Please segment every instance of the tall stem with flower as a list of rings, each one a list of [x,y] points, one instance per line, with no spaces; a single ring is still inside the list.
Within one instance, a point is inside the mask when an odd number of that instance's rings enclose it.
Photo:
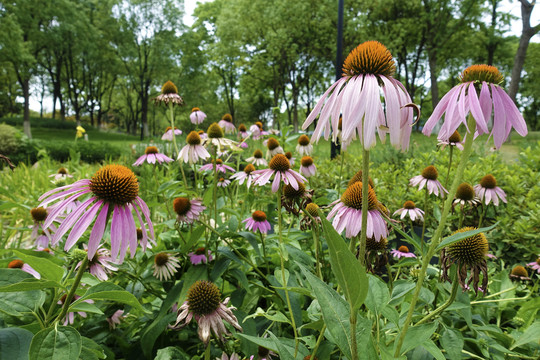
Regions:
[[[362,167],[362,213],[361,224],[360,245],[358,258],[361,264],[365,266],[365,256],[367,236],[367,225],[369,194],[369,150],[363,150]],[[368,186],[364,186],[365,183]]]

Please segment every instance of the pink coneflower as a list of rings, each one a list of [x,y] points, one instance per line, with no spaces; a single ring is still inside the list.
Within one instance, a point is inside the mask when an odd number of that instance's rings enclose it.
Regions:
[[[173,328],[181,328],[190,323],[193,318],[197,321],[199,327],[198,334],[201,341],[208,345],[212,333],[223,342],[223,334],[229,334],[222,321],[224,320],[228,322],[239,331],[243,331],[237,319],[233,313],[234,307],[227,307],[230,298],[227,298],[221,303],[221,294],[217,286],[212,282],[203,280],[199,280],[192,285],[188,291],[187,300],[178,310],[178,314],[176,322]]]
[[[401,215],[400,218],[402,221],[407,215],[413,222],[417,219],[423,220],[424,211],[416,207],[414,202],[412,201],[406,201],[401,209],[395,211],[393,215]]]
[[[207,132],[206,134],[203,130],[199,130],[198,133],[202,140],[204,140],[208,138]]]
[[[227,134],[236,132],[236,128],[233,123],[233,119],[231,115],[231,114],[228,113],[223,115],[222,119],[218,122],[218,124]]]
[[[287,158],[289,161],[291,167],[292,167],[296,164],[295,163],[296,158],[292,156],[292,152],[285,152],[284,154]]]
[[[246,149],[250,146],[242,139],[240,142],[239,147],[243,149]]]
[[[41,279],[41,275],[34,269],[29,265],[23,262],[22,260],[16,259],[17,260],[13,260],[8,264],[8,268],[15,269],[20,269],[25,272],[33,276],[37,279]]]
[[[136,162],[132,164],[134,165],[132,166],[138,166],[142,165],[145,161],[149,163],[149,164],[153,164],[157,163],[162,164],[163,162],[168,163],[173,161],[174,160],[165,155],[160,153],[159,152],[158,148],[154,146],[148,146],[145,150],[145,154],[138,158]]]
[[[343,77],[334,83],[323,95],[302,126],[303,131],[314,122],[316,118],[320,115],[318,122],[312,137],[312,141],[318,141],[322,134],[327,140],[332,130],[333,141],[337,141],[339,119],[341,114],[343,119],[341,135],[344,148],[357,133],[360,140],[366,150],[375,145],[375,132],[383,140],[389,131],[391,144],[404,150],[408,148],[413,118],[413,114],[410,108],[411,99],[403,85],[392,77],[395,72],[396,67],[391,55],[384,45],[376,41],[367,41],[356,47],[347,57],[343,66]],[[381,101],[381,92],[385,100],[384,107]]]
[[[182,160],[186,163],[192,164],[197,163],[199,159],[205,159],[210,157],[210,155],[206,149],[201,145],[201,139],[199,135],[196,131],[191,131],[188,135],[186,139],[187,145],[182,148],[178,156],[178,160]]]
[[[189,253],[190,262],[194,265],[198,265],[202,263],[208,263],[208,262],[213,260],[213,258],[210,250],[206,250],[204,247],[200,247],[194,252]]]
[[[313,146],[310,142],[310,140],[308,136],[304,134],[298,138],[298,143],[296,147],[296,151],[301,155],[299,156],[309,156],[312,154],[313,150]]]
[[[262,211],[253,211],[252,216],[242,221],[244,223],[246,223],[245,228],[250,231],[256,232],[257,230],[263,234],[267,234],[267,232],[271,229],[271,225],[267,220],[266,214]]]
[[[252,136],[253,140],[259,140],[261,137],[262,127],[262,123],[260,128],[257,123],[250,126],[251,138]]]
[[[46,228],[76,200],[81,197],[90,194],[90,198],[83,202],[64,219],[53,237],[53,245],[57,244],[66,232],[72,228],[64,247],[67,252],[83,234],[92,222],[96,219],[89,238],[88,247],[88,258],[92,260],[98,248],[106,227],[109,212],[111,216],[111,250],[114,258],[120,257],[120,263],[125,255],[129,245],[132,258],[138,245],[136,226],[132,214],[133,209],[143,231],[143,236],[140,242],[143,248],[146,249],[148,236],[146,226],[147,224],[151,240],[154,236],[153,226],[150,217],[150,212],[145,202],[138,196],[139,186],[136,176],[130,169],[121,165],[107,165],[98,170],[91,179],[84,179],[63,187],[57,188],[47,192],[40,197],[41,206],[58,201],[43,224]],[[146,221],[145,225],[141,213]]]
[[[267,146],[267,158],[270,158],[277,154],[284,154],[284,150],[283,149],[280,145],[278,140],[272,137],[268,139],[263,142],[263,145]]]
[[[222,177],[223,178],[219,178],[217,184],[218,187],[222,187],[224,188],[228,186],[231,182],[231,181]]]
[[[461,124],[466,125],[469,112],[476,121],[478,134],[490,133],[494,140],[495,147],[499,148],[508,137],[513,126],[521,136],[527,135],[527,127],[523,117],[512,100],[499,85],[505,79],[495,66],[483,65],[472,65],[463,71],[460,77],[461,84],[455,86],[441,99],[423,128],[423,133],[429,136],[437,123],[445,113],[445,119],[438,135],[438,139],[448,139]],[[493,112],[493,125],[491,133],[488,128],[488,124]]]
[[[438,144],[436,144],[442,148],[440,149],[444,149],[446,146],[456,147],[460,150],[464,150],[463,143],[461,137],[461,136],[457,130],[447,139],[438,139]]]
[[[434,193],[437,196],[439,196],[439,191],[442,198],[448,192],[437,179],[438,177],[438,172],[434,166],[430,165],[423,170],[421,175],[416,176],[410,179],[410,186],[419,186],[419,190],[422,190],[426,185],[429,193],[430,194]]]
[[[510,275],[510,278],[514,280],[529,281],[531,280],[525,267],[524,267],[520,265],[517,265],[512,268]]]
[[[42,207],[30,209],[30,213],[34,222],[32,229],[31,239],[35,239],[37,244],[47,247],[52,238],[51,230],[54,233],[57,229],[55,225],[51,223],[48,227],[44,227],[44,223],[48,216],[49,210]],[[43,231],[40,236],[38,236],[39,230]]]
[[[251,185],[255,178],[255,175],[252,173],[255,171],[255,167],[251,164],[249,164],[244,167],[243,171],[240,171],[234,174],[229,178],[232,179],[238,180],[239,184],[241,185],[246,181],[247,188],[249,189]]]
[[[297,172],[290,169],[290,163],[284,154],[277,154],[270,161],[268,169],[254,171],[253,174],[258,175],[254,182],[256,185],[263,186],[270,182],[271,177],[274,175],[274,179],[272,185],[272,192],[276,192],[279,188],[281,180],[286,184],[290,184],[294,189],[298,189],[298,182],[305,182],[307,179]]]
[[[237,147],[238,143],[230,139],[224,137],[224,132],[223,128],[216,123],[212,123],[209,127],[207,131],[207,138],[204,140],[203,145],[206,146],[212,145],[216,147],[218,152],[225,150],[232,149],[236,150],[240,148]]]
[[[315,175],[316,173],[316,167],[313,162],[313,158],[309,156],[305,156],[301,158],[301,160],[300,173],[306,177],[307,178],[308,178]]]
[[[154,102],[157,106],[161,103],[167,105],[170,103],[180,106],[184,103],[183,99],[178,95],[178,89],[174,83],[170,81],[168,81],[162,86],[162,90],[160,95],[153,99]]]
[[[63,325],[65,326],[69,324],[74,324],[75,317],[75,313],[73,312],[69,312],[64,319]],[[66,300],[68,294],[64,294],[61,298],[56,304],[63,305]],[[80,312],[77,312],[81,317],[86,318],[87,316],[86,312],[78,311]],[[75,301],[81,297],[78,295],[74,295],[71,301],[72,304]],[[93,305],[94,301],[90,299],[86,299],[81,301],[88,303]]]
[[[124,310],[117,310],[111,316],[106,318],[106,320],[109,324],[110,329],[115,329],[117,325],[119,325],[121,322],[126,316],[125,314],[124,316]]]
[[[170,280],[180,267],[179,260],[171,254],[162,252],[155,255],[153,268],[154,269],[153,276],[162,281],[166,281]]]
[[[241,359],[238,354],[237,354],[233,352],[230,357],[224,352],[223,352],[220,360],[241,360]]]
[[[182,134],[182,131],[179,129],[175,127],[173,131],[172,127],[167,127],[165,133],[162,135],[161,140],[170,141],[172,141],[174,136],[177,136]]]
[[[463,183],[458,186],[453,203],[453,205],[460,205],[462,209],[466,204],[470,206],[477,206],[480,202],[478,197],[476,197],[474,189],[469,183]]]
[[[333,219],[332,223],[337,232],[341,233],[345,230],[347,239],[357,236],[361,232],[362,202],[362,182],[356,182],[349,186],[338,201],[331,204],[334,205],[327,218],[329,220]],[[385,222],[379,210],[378,202],[375,192],[372,187],[368,185],[369,187],[367,225],[366,233],[368,238],[374,237],[375,241],[380,241],[381,238],[387,238],[388,230]]]
[[[255,165],[256,166],[267,166],[268,164],[268,162],[263,158],[263,154],[261,150],[257,149],[256,149],[253,154],[253,156],[246,159],[246,161],[251,163]]]
[[[249,134],[245,125],[244,124],[240,124],[238,127],[238,133],[239,139],[244,139],[248,137],[249,135]]]
[[[89,260],[88,267],[88,271],[98,279],[102,281],[108,281],[108,274],[113,271],[117,271],[119,269],[111,264],[116,264],[114,259],[110,257],[110,253],[107,249],[100,247],[103,245],[100,245],[93,258]],[[76,270],[81,266],[82,262],[81,260],[76,266]],[[82,244],[86,251],[87,249],[86,244]]]
[[[193,107],[190,116],[190,121],[194,124],[196,125],[201,124],[206,118],[208,116],[197,107]]]
[[[505,192],[499,187],[497,187],[497,182],[493,175],[489,174],[481,178],[480,184],[475,185],[474,189],[478,197],[487,205],[492,201],[495,206],[499,206],[499,199],[506,203],[507,203],[506,196]]]
[[[530,267],[533,269],[533,270],[540,274],[540,258],[539,256],[535,262],[531,262],[526,265]]]
[[[197,220],[206,207],[202,205],[202,201],[199,199],[190,199],[183,197],[179,197],[174,199],[173,204],[173,208],[177,215],[177,222],[184,222],[190,224]]]
[[[412,258],[416,258],[416,256],[414,253],[410,252],[407,246],[402,245],[398,249],[394,249],[390,251],[391,255],[398,259],[402,258],[400,257]]]
[[[69,174],[66,168],[62,167],[61,167],[56,174],[49,175],[49,177],[54,177],[54,180],[57,181],[65,180],[68,178],[73,178],[73,176]]]
[[[224,164],[222,159],[217,159],[215,162],[217,165],[217,171],[220,172],[225,173],[228,171],[235,173],[235,169],[229,166]],[[200,172],[207,171],[212,171],[213,173],[214,166],[214,160],[211,161],[211,162],[200,167],[199,170]]]

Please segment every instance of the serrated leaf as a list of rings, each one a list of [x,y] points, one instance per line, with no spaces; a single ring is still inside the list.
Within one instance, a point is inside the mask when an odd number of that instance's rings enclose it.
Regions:
[[[351,307],[352,312],[358,310],[363,303],[367,295],[369,284],[365,269],[351,252],[342,237],[338,234],[319,209],[323,228],[328,245],[332,270],[345,295],[345,296]]]
[[[82,344],[81,336],[74,328],[67,326],[54,326],[42,330],[35,334],[30,345],[29,356],[29,360],[45,360],[49,359],[60,360],[74,360],[78,359],[81,352]]]

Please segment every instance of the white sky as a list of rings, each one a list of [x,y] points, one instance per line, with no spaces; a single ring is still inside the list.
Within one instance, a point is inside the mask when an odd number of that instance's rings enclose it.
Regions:
[[[519,36],[522,30],[520,15],[521,17],[521,6],[519,0],[505,0],[500,6],[499,11],[509,12],[518,18],[512,23],[510,34],[511,33]],[[191,26],[194,22],[193,13],[198,3],[204,3],[213,0],[184,0],[184,6],[185,14],[183,18],[184,22],[187,26]],[[536,5],[534,9],[531,18],[531,25],[533,26],[540,23],[540,5]],[[32,110],[39,111],[40,107],[38,100],[39,94],[31,95],[30,107]],[[52,107],[52,97],[46,97],[44,107],[46,111],[51,111]],[[537,34],[532,40],[534,42],[540,41],[540,35]],[[302,0],[289,0],[292,1],[304,1]]]

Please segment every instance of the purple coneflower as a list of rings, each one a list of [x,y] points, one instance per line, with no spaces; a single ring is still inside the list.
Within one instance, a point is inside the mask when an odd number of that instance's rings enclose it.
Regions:
[[[530,281],[531,279],[528,275],[527,271],[524,266],[519,265],[515,265],[511,271],[510,276],[511,279],[525,281]]]
[[[530,267],[533,269],[533,270],[540,274],[540,258],[539,256],[535,262],[531,262],[526,265]]]
[[[190,116],[190,121],[194,124],[196,125],[201,124],[206,118],[208,116],[197,107],[193,107]]]
[[[217,165],[217,171],[220,172],[226,173],[228,171],[235,173],[235,169],[227,165],[223,164],[223,160],[218,158],[215,162]],[[200,167],[199,170],[200,172],[205,171],[213,171],[214,167],[214,160],[211,161],[211,162]]]
[[[168,81],[162,86],[162,90],[160,95],[153,99],[154,103],[157,105],[161,103],[167,105],[170,103],[181,106],[184,102],[182,98],[178,94],[178,89],[174,83],[170,81]]]
[[[224,132],[223,128],[216,123],[212,123],[209,127],[207,131],[207,137],[203,143],[204,146],[208,146],[211,144],[216,147],[218,152],[229,149],[233,149],[236,150],[240,148],[237,147],[238,143],[230,139],[224,137]]]
[[[222,177],[218,179],[217,185],[218,187],[222,187],[224,188],[228,186],[231,182],[231,181]]]
[[[98,279],[102,281],[108,281],[108,274],[119,269],[111,264],[116,264],[115,259],[111,258],[109,250],[102,248],[102,245],[100,245],[93,258],[89,260],[88,265],[88,271]],[[82,262],[81,260],[76,266],[76,270],[81,266]],[[82,244],[86,251],[87,249],[86,244]]]
[[[33,276],[37,279],[41,279],[41,275],[34,269],[29,265],[18,259],[14,259],[16,260],[12,260],[8,265],[8,268],[15,269],[20,269],[25,272]]]
[[[198,133],[202,140],[204,140],[208,138],[207,132],[206,134],[203,130],[199,130]]]
[[[262,127],[262,123],[260,127],[258,124],[260,123],[256,123],[250,126],[251,137],[254,139],[252,140],[259,140],[261,137]]]
[[[447,139],[438,139],[438,144],[436,144],[442,148],[440,149],[444,149],[446,146],[456,147],[460,150],[464,149],[462,140],[461,136],[457,130]]]
[[[48,227],[70,204],[82,196],[90,194],[90,198],[83,202],[64,219],[53,237],[53,245],[57,244],[66,232],[72,228],[64,247],[67,252],[83,234],[92,222],[96,219],[88,241],[88,258],[92,260],[98,248],[106,227],[109,214],[111,215],[111,250],[113,258],[120,257],[120,262],[122,262],[129,245],[132,258],[138,245],[136,226],[132,214],[133,209],[143,231],[143,236],[140,242],[143,248],[146,249],[148,236],[146,226],[147,224],[151,240],[154,236],[153,226],[150,217],[150,212],[147,205],[138,195],[139,185],[135,174],[125,166],[112,164],[105,166],[98,170],[91,179],[84,179],[63,187],[57,188],[47,192],[40,197],[41,206],[57,201],[44,223],[44,227]],[[142,214],[147,223],[143,222]]]
[[[461,84],[455,86],[441,99],[423,128],[423,133],[429,136],[440,119],[445,113],[445,119],[438,135],[438,139],[448,139],[461,124],[467,125],[467,117],[470,112],[476,122],[478,134],[490,133],[494,140],[495,147],[499,148],[508,137],[513,126],[521,136],[527,135],[527,127],[523,117],[510,97],[499,85],[505,79],[497,68],[489,65],[472,65],[463,71],[460,77]],[[493,112],[493,125],[491,133],[488,128],[488,124]]]
[[[71,312],[67,313],[64,319],[63,325],[65,326],[69,324],[74,324],[75,317],[75,313],[74,312]],[[56,304],[63,305],[66,300],[68,294],[64,294],[61,298]],[[77,312],[81,317],[86,318],[87,316],[86,312],[78,311],[80,312]],[[72,304],[75,301],[81,297],[78,295],[74,295],[71,301]],[[88,303],[93,305],[94,301],[90,299],[85,299],[87,300],[82,301]]]
[[[438,177],[438,172],[434,166],[430,165],[423,170],[421,175],[416,176],[410,179],[410,186],[419,186],[419,190],[422,190],[426,185],[429,193],[430,194],[434,193],[437,196],[439,196],[439,191],[442,198],[448,192],[437,179]]]
[[[231,115],[232,114],[226,113],[218,123],[218,124],[227,134],[236,132],[236,128],[233,123],[233,119]]]
[[[116,327],[117,324],[118,326],[121,322],[126,316],[125,314],[124,316],[124,310],[120,310],[122,309],[115,311],[111,316],[106,318],[106,320],[109,324],[110,329],[115,329]]]
[[[267,158],[272,158],[274,155],[279,154],[284,154],[284,150],[283,149],[280,145],[278,140],[272,137],[264,141],[263,143],[266,147],[267,145]]]
[[[308,178],[315,175],[316,173],[316,167],[313,162],[313,158],[309,156],[303,156],[301,159],[300,173],[306,177],[307,178]]]
[[[179,260],[171,254],[166,253],[164,252],[156,254],[154,261],[154,266],[153,264],[154,270],[153,275],[161,281],[167,281],[171,279],[173,275],[177,272],[177,268],[180,268]]]
[[[203,263],[208,263],[208,262],[213,260],[213,258],[210,250],[206,250],[204,247],[200,247],[193,252],[189,253],[190,263],[191,261],[192,265],[197,265]]]
[[[390,251],[391,255],[398,259],[399,259],[402,257],[412,258],[416,258],[416,256],[414,253],[410,252],[407,246],[402,245],[398,249],[394,249]]]
[[[246,149],[250,146],[247,144],[248,143],[243,140],[245,139],[241,139],[239,146],[239,147],[243,149]]]
[[[256,232],[258,230],[260,233],[265,234],[271,229],[271,225],[267,220],[266,214],[262,211],[253,211],[252,216],[242,221],[244,223],[246,223],[245,228],[250,231]]]
[[[170,141],[172,141],[174,136],[177,136],[182,134],[182,131],[179,129],[175,127],[174,130],[170,127],[171,126],[167,127],[165,133],[162,135],[161,140]]]
[[[255,175],[252,173],[255,171],[255,167],[251,164],[249,164],[244,167],[243,171],[240,171],[234,174],[229,178],[232,179],[238,180],[239,184],[241,185],[246,181],[247,188],[249,189],[251,185],[255,178]]]
[[[49,229],[54,233],[57,229],[55,225],[51,223],[48,227],[44,227],[44,223],[48,216],[50,210],[41,207],[30,209],[30,213],[34,222],[32,228],[31,239],[35,239],[37,244],[45,247],[48,246],[52,238],[52,235]],[[40,236],[38,236],[39,230],[43,231]]]
[[[253,154],[253,156],[246,159],[246,161],[251,163],[255,165],[256,166],[267,166],[268,164],[268,162],[263,158],[263,154],[261,150],[257,149],[256,149]]]
[[[394,215],[401,215],[399,218],[403,220],[407,215],[413,222],[417,219],[423,220],[424,211],[416,207],[414,202],[412,201],[406,201],[403,206],[404,207],[394,212]]]
[[[174,160],[163,154],[161,154],[156,146],[148,146],[145,150],[145,154],[138,158],[134,164],[133,162],[133,166],[138,166],[142,165],[145,161],[149,163],[150,164],[155,164],[156,162],[160,164],[165,163],[171,162]]]
[[[187,145],[182,148],[178,156],[178,160],[182,160],[186,163],[192,164],[197,163],[199,159],[205,159],[211,156],[206,149],[201,145],[201,138],[196,131],[191,131],[188,135],[186,139]]]
[[[462,209],[466,204],[470,206],[477,206],[480,202],[478,198],[475,194],[474,188],[470,184],[466,183],[463,183],[458,186],[455,196],[455,200],[453,201],[453,205],[460,205]]]
[[[60,167],[56,174],[49,175],[49,177],[54,177],[54,180],[57,181],[65,180],[68,178],[73,178],[73,176],[69,174],[66,168],[62,167]]]
[[[184,303],[178,310],[177,320],[173,328],[181,328],[190,323],[193,318],[197,321],[199,327],[198,332],[199,338],[206,345],[208,345],[212,333],[223,342],[223,334],[229,334],[223,323],[223,319],[228,322],[239,331],[243,331],[241,327],[232,311],[234,307],[227,307],[230,298],[227,298],[221,303],[221,294],[217,286],[212,282],[203,280],[199,280],[192,285],[188,292],[187,299]]]
[[[184,222],[190,224],[197,220],[202,212],[207,208],[202,205],[202,200],[198,199],[190,199],[183,197],[179,197],[174,199],[173,204],[173,208],[177,215],[177,222]]]
[[[296,164],[295,163],[296,158],[292,156],[292,152],[285,152],[284,154],[287,158],[289,161],[291,167],[292,167]]]
[[[230,357],[224,352],[223,352],[220,360],[241,360],[241,359],[238,354],[237,354],[233,352],[230,356]]]
[[[238,135],[240,139],[244,139],[248,137],[249,135],[249,134],[245,125],[244,124],[240,124],[238,127]]]
[[[342,233],[345,229],[347,238],[351,238],[356,236],[361,233],[362,203],[362,182],[357,182],[349,186],[342,195],[341,199],[331,204],[334,205],[327,218],[329,220],[333,219],[332,223],[337,232]],[[367,237],[373,237],[377,242],[382,238],[387,238],[388,230],[385,222],[379,210],[378,202],[375,192],[369,184],[368,200],[367,227],[366,231]]]
[[[323,95],[302,126],[303,131],[314,122],[316,118],[320,115],[318,122],[312,137],[312,141],[318,141],[322,134],[327,140],[332,130],[333,141],[337,141],[339,119],[342,114],[342,128],[341,135],[344,148],[357,133],[361,142],[367,151],[375,144],[375,132],[383,140],[389,131],[391,144],[404,150],[408,149],[413,117],[413,113],[409,106],[412,102],[403,85],[392,77],[396,69],[392,56],[385,46],[376,41],[367,41],[356,47],[346,58],[343,67],[343,76],[330,87]],[[381,102],[381,91],[385,101],[384,108]]]
[[[274,174],[274,179],[272,185],[272,192],[276,192],[279,188],[281,180],[286,184],[290,184],[294,189],[298,189],[298,182],[305,182],[307,179],[297,172],[290,169],[290,163],[284,154],[277,154],[270,161],[268,169],[254,171],[253,173],[258,176],[255,180],[255,185],[263,186],[268,183]]]
[[[304,134],[298,138],[298,143],[296,147],[296,151],[301,155],[299,156],[308,156],[312,154],[313,150],[313,146],[310,142],[310,140],[308,136]]]
[[[497,187],[497,183],[495,178],[492,174],[488,174],[481,179],[480,184],[475,185],[474,189],[478,197],[487,205],[492,201],[495,206],[499,206],[499,199],[506,203],[507,203],[506,196],[505,192],[499,187]]]

